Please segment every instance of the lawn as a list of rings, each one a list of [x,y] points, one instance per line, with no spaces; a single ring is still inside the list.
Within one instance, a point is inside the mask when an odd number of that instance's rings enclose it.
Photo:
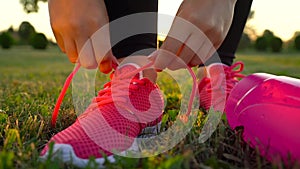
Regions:
[[[67,57],[63,54],[55,47],[51,47],[44,51],[33,50],[29,47],[15,47],[9,50],[0,49],[0,159],[0,169],[21,168],[77,168],[73,166],[64,164],[58,161],[51,162],[47,161],[43,163],[38,160],[39,153],[51,136],[67,127],[75,121],[76,117],[72,103],[72,97],[69,89],[61,107],[59,118],[55,129],[50,127],[51,113],[53,109],[57,98],[65,79],[73,68],[73,65],[68,62]],[[184,140],[171,150],[157,156],[141,159],[117,158],[116,164],[111,164],[107,163],[107,168],[200,168],[284,168],[282,164],[278,164],[272,163],[260,156],[258,151],[252,149],[241,140],[241,130],[233,131],[230,130],[225,120],[219,124],[218,128],[209,140],[201,144],[194,141],[201,131],[201,122],[206,114],[200,111],[197,121],[191,131]],[[300,78],[300,53],[292,52],[279,54],[259,53],[251,51],[238,53],[237,58],[245,63],[245,67],[244,74],[250,74],[256,72],[263,72]],[[164,125],[167,127],[172,124],[172,120],[178,111],[178,104],[180,97],[174,92],[170,92],[166,95],[168,103],[165,109]],[[101,87],[108,77],[103,75],[98,74],[97,79],[97,86]],[[172,87],[166,79],[158,83],[161,87],[172,91]],[[291,164],[285,168],[299,168],[298,164]]]

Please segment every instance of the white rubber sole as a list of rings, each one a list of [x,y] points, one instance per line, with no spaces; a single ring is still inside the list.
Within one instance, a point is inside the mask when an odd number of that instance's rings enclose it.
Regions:
[[[49,152],[46,152],[43,156],[39,156],[41,161],[45,161],[50,158],[51,158],[51,160],[56,160],[58,159],[65,163],[72,164],[78,167],[83,168],[90,164],[89,159],[84,159],[77,157],[75,153],[74,152],[73,147],[68,144],[54,144],[53,149],[51,156],[52,157],[49,157]],[[161,125],[161,123],[160,123],[155,126],[148,127],[144,128],[138,138],[150,138],[155,136],[159,133]],[[120,154],[125,156],[127,152],[138,152],[139,150],[138,143],[138,139],[134,139],[134,141],[130,148],[129,148],[125,151],[120,153]],[[95,160],[95,164],[96,162],[98,168],[104,168],[105,158],[100,157],[102,158],[96,158]],[[111,163],[114,163],[115,161],[114,155],[109,155],[111,156],[107,156],[107,160]]]

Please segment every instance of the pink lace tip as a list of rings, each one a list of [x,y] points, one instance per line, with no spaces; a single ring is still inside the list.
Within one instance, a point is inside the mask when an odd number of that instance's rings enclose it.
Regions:
[[[74,76],[78,71],[80,67],[80,64],[78,64],[75,68],[70,74],[67,78],[65,82],[61,92],[58,98],[54,109],[52,115],[51,126],[54,127],[55,127],[58,114],[60,106],[62,102],[68,88]]]
[[[198,91],[197,78],[195,74],[191,68],[189,67],[187,67],[187,69],[192,77],[193,82],[192,89],[189,102],[188,105],[188,113],[187,111],[186,116],[189,116],[191,114],[193,102],[196,95],[197,89]]]
[[[55,121],[51,121],[51,127],[54,128],[56,127],[56,119]]]
[[[182,114],[184,115],[180,115],[179,118],[181,121],[181,122],[186,123],[188,123],[189,119],[188,115],[186,114]]]

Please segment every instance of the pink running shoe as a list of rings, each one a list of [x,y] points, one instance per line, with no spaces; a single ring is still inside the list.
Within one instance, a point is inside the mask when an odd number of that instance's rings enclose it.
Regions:
[[[201,80],[199,84],[200,106],[206,110],[208,110],[212,108],[214,111],[218,111],[222,112],[224,111],[227,98],[231,90],[238,82],[238,78],[242,78],[245,76],[239,73],[244,69],[244,64],[241,62],[237,62],[231,66],[228,66],[221,63],[217,63],[209,65],[207,68],[207,77],[205,77]]]
[[[104,85],[104,89],[99,92],[85,112],[78,117],[75,123],[66,129],[53,136],[49,142],[41,152],[41,159],[54,158],[59,158],[64,162],[72,164],[79,167],[83,167],[87,165],[90,157],[94,157],[97,164],[101,167],[105,161],[103,154],[105,154],[110,162],[114,162],[113,152],[122,153],[132,149],[136,149],[136,138],[145,133],[151,131],[150,137],[157,133],[160,123],[163,110],[163,99],[158,86],[154,84],[148,79],[143,77],[141,68],[133,64],[126,64],[116,70],[111,76],[111,81]],[[54,142],[53,151],[50,153],[49,143]]]

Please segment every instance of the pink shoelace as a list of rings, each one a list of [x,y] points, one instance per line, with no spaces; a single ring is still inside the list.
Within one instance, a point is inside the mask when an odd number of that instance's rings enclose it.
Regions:
[[[103,105],[116,101],[123,101],[125,100],[121,97],[123,96],[128,94],[129,93],[124,93],[122,89],[126,87],[127,89],[128,85],[120,83],[115,83],[117,81],[119,81],[125,78],[130,78],[134,76],[140,72],[154,65],[154,61],[151,61],[151,62],[135,70],[128,73],[124,73],[120,75],[121,76],[115,79],[114,79],[114,84],[116,84],[116,86],[114,86],[114,90],[118,90],[118,95],[114,94],[114,99],[112,99],[111,92],[111,87],[113,83],[109,82],[104,85],[104,89],[100,90],[97,96],[93,99],[92,103],[97,103],[97,105]],[[75,68],[70,74],[67,78],[64,84],[56,103],[54,110],[52,114],[52,118],[51,123],[52,127],[55,127],[56,122],[58,115],[60,106],[62,102],[66,92],[73,78],[78,71],[81,66],[78,64]],[[197,91],[197,81],[196,76],[192,69],[190,67],[186,67],[189,72],[193,80],[193,85],[188,105],[188,109],[185,115],[181,117],[180,118],[186,122],[190,114],[192,109],[192,105]],[[134,78],[131,82],[134,84],[143,84],[144,82],[143,80],[135,79]],[[136,88],[139,86],[135,85],[129,85],[130,88]],[[116,70],[118,65],[114,65],[114,69]]]
[[[238,78],[243,78],[246,76],[240,73],[242,72],[244,68],[244,64],[241,62],[237,62],[231,66],[227,68],[225,68],[226,79],[230,82],[228,83],[227,84],[227,88],[228,90],[230,86],[231,90],[238,81],[237,77]],[[236,69],[237,68],[239,69]]]
[[[236,62],[236,63],[228,67],[224,67],[224,73],[226,77],[226,93],[229,93],[234,86],[238,81],[237,77],[238,78],[242,78],[246,76],[240,73],[241,72],[242,72],[244,68],[244,66],[243,62]],[[211,92],[216,89],[218,89],[222,86],[223,78],[219,78],[215,85],[212,87],[211,85],[207,90],[207,92]],[[208,80],[210,79],[205,79]]]
[[[232,65],[226,68],[225,66],[224,72],[226,76],[226,91],[228,94],[238,81],[237,77],[238,78],[243,78],[246,76],[240,73],[244,70],[244,66],[243,62],[237,62]]]

